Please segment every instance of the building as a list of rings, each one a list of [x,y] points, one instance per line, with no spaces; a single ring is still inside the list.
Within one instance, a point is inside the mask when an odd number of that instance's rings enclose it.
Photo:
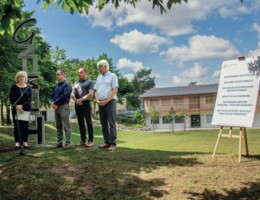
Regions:
[[[143,101],[143,109],[147,117],[146,120],[146,125],[151,128],[155,128],[154,125],[158,129],[169,129],[171,125],[166,117],[170,110],[177,114],[184,111],[190,114],[185,120],[181,119],[175,119],[174,124],[174,129],[183,129],[184,127],[189,128],[217,128],[218,126],[211,125],[215,104],[218,88],[218,84],[209,84],[207,85],[181,86],[182,87],[153,88],[149,90],[140,96]],[[258,98],[255,117],[254,122],[254,127],[260,127],[260,94],[258,94]],[[155,108],[159,112],[161,117],[152,124],[149,115],[153,108]]]

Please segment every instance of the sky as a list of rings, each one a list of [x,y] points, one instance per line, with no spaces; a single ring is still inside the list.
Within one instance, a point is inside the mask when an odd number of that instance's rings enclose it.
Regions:
[[[119,68],[121,73],[130,80],[133,78],[134,74],[144,68],[152,69],[152,75],[155,79],[156,88],[188,85],[191,81],[196,81],[200,84],[218,83],[222,61],[236,59],[240,54],[247,57],[260,56],[260,0],[245,0],[243,4],[238,0],[220,0],[216,1],[200,0],[192,0],[179,4],[173,5],[172,9],[161,15],[158,9],[152,9],[152,4],[147,0],[140,1],[135,8],[130,5],[123,4],[120,8],[116,9],[111,5],[107,5],[100,13],[94,6],[90,8],[88,15],[65,12],[60,8],[56,10],[50,5],[46,11],[35,1],[25,0],[24,10],[35,10],[33,17],[37,19],[37,25],[41,30],[41,34],[52,47],[58,46],[66,50],[67,58],[78,58],[82,60],[89,58],[98,58],[103,52],[113,59],[113,64]]]

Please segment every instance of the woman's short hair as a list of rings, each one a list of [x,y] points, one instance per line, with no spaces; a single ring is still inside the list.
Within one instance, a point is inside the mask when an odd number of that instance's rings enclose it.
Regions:
[[[109,64],[107,60],[100,60],[97,64],[98,69],[100,65],[106,66],[108,71],[109,69]]]
[[[25,78],[25,82],[27,82],[28,78],[27,72],[25,71],[20,71],[18,72],[17,73],[15,79],[16,79],[16,83],[18,83],[18,79],[20,76],[24,76]]]

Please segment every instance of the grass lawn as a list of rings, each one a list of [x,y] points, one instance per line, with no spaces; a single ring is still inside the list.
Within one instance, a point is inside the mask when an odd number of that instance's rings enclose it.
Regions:
[[[118,147],[114,153],[98,149],[97,145],[102,144],[103,140],[100,127],[95,127],[95,148],[74,147],[68,150],[58,149],[49,146],[45,147],[34,147],[26,151],[27,154],[38,156],[38,158],[26,157],[19,157],[9,162],[4,161],[20,153],[13,150],[12,127],[0,127],[0,199],[56,199],[131,199],[135,200],[142,199],[167,199],[171,200],[184,199],[260,199],[260,129],[248,129],[249,157],[242,157],[242,162],[238,164],[238,139],[221,138],[220,144],[215,159],[212,159],[212,154],[219,130],[207,130],[169,133],[155,132],[136,132],[118,131]],[[53,124],[46,124],[46,143],[56,145],[56,133]],[[72,124],[72,143],[75,144],[79,142],[78,124]],[[30,136],[29,141],[35,140],[34,136]]]

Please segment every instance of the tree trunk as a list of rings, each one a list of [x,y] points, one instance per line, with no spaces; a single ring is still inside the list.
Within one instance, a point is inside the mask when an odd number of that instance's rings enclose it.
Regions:
[[[174,121],[172,121],[172,133],[174,133]]]
[[[5,120],[3,111],[4,103],[3,105],[3,100],[1,100],[1,125],[4,126],[5,124]]]
[[[5,101],[6,113],[6,123],[7,125],[11,125],[12,124],[10,112],[11,110],[10,111],[10,106],[7,101],[6,103]]]

